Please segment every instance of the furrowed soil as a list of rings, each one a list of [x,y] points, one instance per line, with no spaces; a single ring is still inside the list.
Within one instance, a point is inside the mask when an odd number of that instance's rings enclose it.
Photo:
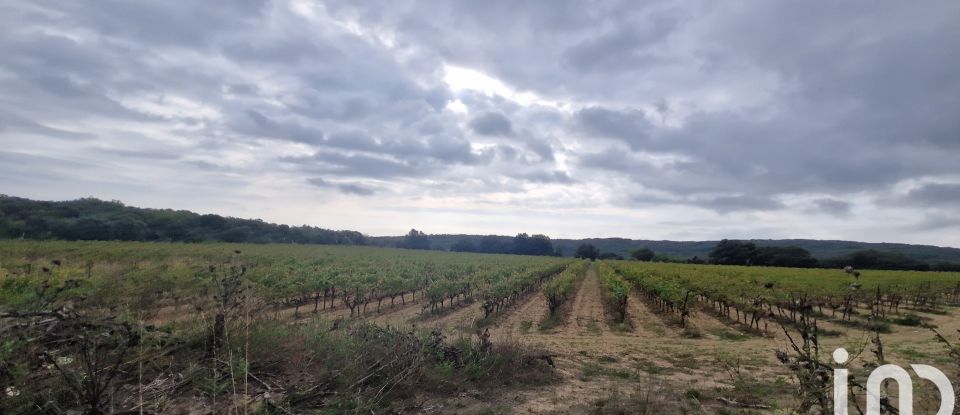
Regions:
[[[515,341],[552,356],[560,382],[538,387],[514,388],[485,392],[480,396],[463,396],[430,400],[423,404],[439,413],[515,413],[519,414],[624,413],[766,414],[787,413],[797,404],[791,393],[796,388],[792,375],[776,358],[776,350],[789,350],[789,345],[781,327],[770,321],[766,334],[747,329],[741,324],[698,307],[691,315],[686,329],[680,327],[674,316],[661,313],[651,307],[638,292],[632,293],[628,302],[627,324],[612,324],[605,310],[596,270],[591,266],[577,289],[576,295],[560,324],[549,330],[541,330],[539,326],[547,317],[548,310],[542,291],[532,294],[496,319],[490,328],[494,342]],[[892,333],[882,335],[888,361],[895,364],[926,363],[951,368],[942,346],[932,340],[933,333],[927,328],[892,325]],[[837,332],[821,338],[821,349],[826,355],[838,347],[846,347],[853,355],[862,350],[861,357],[871,361],[869,333],[823,319],[818,323],[822,329]],[[478,303],[424,323],[463,330],[482,315]],[[956,333],[960,326],[956,308],[949,308],[947,314],[913,312],[943,333]],[[754,404],[757,408],[744,408],[738,404]],[[473,332],[472,328],[462,332],[467,335]],[[616,404],[626,405],[618,411]]]
[[[577,292],[573,305],[573,311],[571,317],[558,332],[559,335],[572,336],[570,335],[584,336],[588,335],[601,336],[609,330],[605,325],[606,320],[600,292],[599,280],[594,267],[590,266]]]
[[[538,291],[529,296],[519,305],[506,312],[496,323],[491,331],[494,338],[510,338],[525,334],[531,330],[536,330],[537,324],[545,319],[549,312],[546,299],[542,292]]]
[[[423,327],[428,327],[441,329],[450,332],[456,332],[469,335],[473,332],[473,326],[474,322],[482,317],[483,313],[479,302],[475,301],[474,302],[464,303],[457,306],[452,310],[447,310],[436,316],[427,315],[412,320],[413,324]]]

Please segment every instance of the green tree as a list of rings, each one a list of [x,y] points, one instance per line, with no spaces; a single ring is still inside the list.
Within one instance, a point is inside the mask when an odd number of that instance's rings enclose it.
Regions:
[[[411,229],[400,244],[401,248],[413,249],[430,250],[430,241],[428,236],[423,232],[415,229]]]
[[[530,236],[525,233],[521,233],[514,237],[511,252],[515,254],[522,255],[552,256],[555,252],[551,241],[547,236],[540,234]]]
[[[751,265],[756,261],[757,249],[754,243],[736,240],[730,240],[724,239],[717,244],[709,254],[710,262],[715,264],[730,265]]]
[[[477,247],[468,239],[460,239],[455,243],[451,246],[450,251],[455,252],[477,252]]]
[[[509,248],[503,238],[495,235],[488,235],[482,237],[479,242],[477,248],[477,252],[490,253],[507,253]]]
[[[604,252],[604,253],[599,254],[598,259],[605,260],[622,260],[625,258],[621,255],[616,253],[610,252]]]
[[[590,244],[581,244],[576,251],[575,257],[585,259],[595,260],[599,257],[600,253],[598,249],[594,245]]]
[[[768,246],[758,248],[756,252],[756,265],[772,266],[777,267],[811,268],[818,266],[818,261],[811,256],[810,252],[803,248],[791,246],[785,247]]]
[[[644,247],[643,248],[635,249],[630,251],[630,256],[635,259],[641,261],[651,261],[655,256],[655,252],[648,248]]]

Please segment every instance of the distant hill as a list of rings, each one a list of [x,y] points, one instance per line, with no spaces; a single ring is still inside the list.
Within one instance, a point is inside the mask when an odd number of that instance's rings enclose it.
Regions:
[[[326,229],[309,226],[293,226],[269,223],[255,219],[244,219],[179,210],[138,208],[125,205],[118,201],[106,201],[90,198],[67,201],[39,201],[0,194],[0,239],[110,240],[190,242],[219,241],[225,242],[372,245],[391,247],[402,247],[403,236],[368,236],[355,231]],[[960,264],[960,248],[892,243],[875,243],[829,240],[791,239],[773,240],[751,240],[758,246],[797,246],[807,250],[818,259],[833,258],[869,249],[897,254],[924,263],[950,262]],[[658,253],[681,259],[696,257],[705,259],[718,241],[686,241],[640,240],[620,238],[591,238],[587,239],[551,239],[552,245],[566,256],[572,256],[580,244],[591,243],[601,251],[627,256],[631,249],[646,247]],[[458,242],[467,241],[478,246],[483,237],[508,247],[513,241],[513,236],[497,236],[436,234],[428,236],[430,249],[449,250]]]
[[[337,231],[308,226],[291,226],[268,223],[261,220],[244,219],[208,214],[200,214],[184,210],[150,209],[126,206],[118,201],[105,201],[92,198],[87,198],[70,201],[38,201],[22,198],[0,195],[0,238],[18,239],[101,240],[140,241],[266,243],[294,243],[366,245],[366,236],[354,231]]]
[[[831,240],[791,239],[774,240],[766,239],[755,239],[751,241],[758,246],[796,246],[808,250],[814,257],[821,259],[837,257],[868,249],[896,253],[924,263],[949,262],[960,263],[960,248],[894,243],[877,243]],[[565,256],[572,256],[578,246],[584,243],[594,244],[601,252],[610,252],[627,256],[632,249],[647,247],[657,253],[684,259],[696,256],[706,260],[710,251],[719,241],[715,240],[696,241],[638,240],[622,238],[588,238],[586,239],[551,239],[554,247],[560,249]],[[458,235],[440,234],[429,236],[433,249],[449,250],[451,246],[462,240],[468,240],[477,245],[482,235]],[[402,237],[367,237],[371,244],[381,246],[397,246]],[[496,236],[505,243],[512,241],[512,236]]]

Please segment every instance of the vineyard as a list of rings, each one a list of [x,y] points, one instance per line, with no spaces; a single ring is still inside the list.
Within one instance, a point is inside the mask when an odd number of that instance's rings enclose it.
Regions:
[[[899,314],[902,308],[922,311],[936,310],[943,305],[956,306],[960,303],[960,275],[953,273],[870,271],[868,276],[861,278],[860,272],[850,269],[843,273],[819,270],[697,265],[642,264],[621,262],[612,264],[613,269],[648,299],[661,308],[677,315],[682,327],[694,303],[706,304],[717,313],[730,318],[732,312],[737,321],[752,329],[761,330],[761,323],[785,319],[795,324],[803,313],[812,311],[829,318],[849,322],[857,309],[876,309],[884,319],[888,314]],[[762,329],[766,332],[769,326],[765,323]]]
[[[317,312],[335,308],[347,308],[350,315],[361,315],[409,301],[418,302],[429,312],[435,313],[461,302],[481,300],[489,314],[497,312],[563,268],[570,260],[511,256],[466,255],[356,247],[334,247],[231,245],[181,245],[137,243],[15,243],[5,245],[2,254],[0,303],[15,309],[36,307],[46,289],[59,286],[58,301],[69,301],[74,307],[120,309],[146,316],[159,316],[169,309],[188,304],[200,309],[208,305],[211,283],[233,268],[242,272],[246,290],[260,309],[276,311],[285,310]]]
[[[956,372],[957,361],[946,351],[960,326],[955,314],[960,301],[960,273],[776,268],[577,260],[561,258],[339,246],[0,241],[0,387],[0,413],[130,412],[297,413],[331,412],[534,413],[644,412],[649,413],[771,413],[803,403],[804,378],[782,360],[792,360],[791,341],[811,338],[825,354],[839,346],[887,361],[933,364]]]

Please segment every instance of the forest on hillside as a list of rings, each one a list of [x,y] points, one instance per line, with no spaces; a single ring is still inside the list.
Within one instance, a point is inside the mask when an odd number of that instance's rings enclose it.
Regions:
[[[279,243],[346,245],[369,245],[398,248],[544,256],[577,256],[578,250],[585,246],[593,247],[601,259],[628,258],[644,259],[633,254],[640,248],[654,252],[650,259],[657,262],[681,262],[792,267],[839,267],[851,265],[861,268],[913,270],[960,270],[960,249],[908,244],[882,244],[846,241],[788,240],[708,241],[658,241],[618,238],[552,239],[545,235],[521,233],[514,236],[486,235],[433,235],[414,229],[402,236],[368,236],[356,231],[327,229],[311,226],[294,226],[270,223],[257,219],[245,219],[179,210],[142,208],[127,206],[121,202],[86,198],[69,201],[43,201],[0,195],[0,239],[63,240],[97,240],[187,242]]]
[[[309,226],[293,226],[269,223],[259,220],[243,219],[210,214],[202,214],[181,210],[139,208],[127,206],[118,201],[105,201],[93,198],[86,198],[70,201],[36,201],[22,198],[0,195],[0,237],[42,240],[108,240],[131,241],[205,242],[329,244],[365,245],[369,242],[364,235],[355,231],[338,231]]]

